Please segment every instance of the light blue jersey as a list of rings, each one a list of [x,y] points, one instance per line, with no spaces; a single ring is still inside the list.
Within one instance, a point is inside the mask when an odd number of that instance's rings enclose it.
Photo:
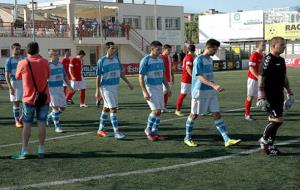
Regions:
[[[164,71],[164,65],[163,60],[159,57],[153,57],[149,55],[147,55],[140,61],[139,72],[139,74],[143,75],[144,77],[145,84],[148,86],[156,86],[160,85],[160,87],[163,83]]]
[[[206,78],[208,80],[212,82],[214,82],[213,71],[213,62],[212,58],[203,56],[204,55],[201,55],[197,56],[193,63],[192,82],[192,98],[196,98],[194,99],[201,98],[207,98],[212,96],[216,94],[215,90],[211,87],[205,84],[201,83],[201,82],[198,78],[198,76],[202,76]]]
[[[9,73],[10,75],[10,80],[14,81],[16,80],[15,76],[18,63],[21,60],[25,58],[22,56],[17,56],[15,57],[10,57],[6,60],[5,65],[5,72]]]
[[[100,78],[101,76],[100,86],[118,86],[120,82],[120,81],[122,66],[118,58],[118,57],[115,56],[110,58],[106,56],[104,56],[98,60],[97,67],[97,74]]]
[[[63,87],[63,82],[64,78],[66,75],[66,73],[63,66],[60,62],[56,61],[57,62],[49,62],[50,72],[50,78],[48,80],[48,84],[49,88],[52,88]]]

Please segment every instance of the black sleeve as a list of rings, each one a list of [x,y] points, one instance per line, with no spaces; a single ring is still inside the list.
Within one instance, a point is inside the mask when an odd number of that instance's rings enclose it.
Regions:
[[[273,58],[269,55],[267,55],[264,59],[263,63],[261,64],[260,73],[261,76],[265,76],[269,74],[270,72],[270,63],[272,59]]]

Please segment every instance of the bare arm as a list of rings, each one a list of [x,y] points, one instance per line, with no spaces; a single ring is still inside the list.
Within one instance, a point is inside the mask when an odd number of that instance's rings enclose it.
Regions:
[[[129,89],[132,90],[133,90],[133,86],[129,81],[125,75],[124,69],[123,71],[122,69],[121,76],[122,80],[127,84]]]
[[[192,75],[192,69],[191,65],[187,65],[186,68],[187,72],[191,77]]]
[[[289,84],[289,80],[287,76],[286,75],[285,82],[284,86],[288,95],[293,95],[293,93],[291,89]]]
[[[150,96],[146,88],[144,80],[144,75],[139,74],[139,83],[143,93],[143,95],[146,100],[150,100],[151,97]]]
[[[101,78],[102,77],[98,76],[96,78],[96,89],[95,96],[97,99],[100,95],[100,82]]]
[[[261,75],[259,75],[258,78],[258,99],[264,99],[265,97],[265,77]]]
[[[215,83],[208,80],[204,76],[200,75],[196,78],[201,81],[201,83],[205,84],[213,88],[217,91],[220,92],[224,90],[224,87],[221,86]]]
[[[14,92],[14,90],[11,83],[10,78],[10,73],[6,72],[5,73],[6,84],[7,83],[11,96],[12,95],[16,94]]]
[[[254,69],[254,68],[250,66],[249,69],[249,70],[253,76],[254,75],[257,79],[258,78],[258,74]]]
[[[165,86],[167,90],[168,96],[171,97],[171,92],[169,84],[167,80],[167,78],[165,74],[163,78],[163,83]]]
[[[70,82],[67,76],[64,76],[64,81],[67,85],[68,88],[72,90],[73,90],[73,89],[70,84]]]

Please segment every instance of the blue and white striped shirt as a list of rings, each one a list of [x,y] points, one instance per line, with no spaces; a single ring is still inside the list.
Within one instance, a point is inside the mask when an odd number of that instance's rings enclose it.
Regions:
[[[63,66],[59,61],[54,62],[50,62],[49,60],[50,74],[50,78],[48,80],[48,84],[50,88],[63,87],[63,82],[64,78],[66,75],[66,73]]]
[[[15,76],[17,68],[18,62],[23,59],[25,58],[22,56],[17,56],[15,57],[10,57],[6,60],[5,65],[5,71],[10,74],[10,80],[14,81],[16,80]]]
[[[198,76],[202,76],[206,78],[208,80],[212,82],[214,82],[213,69],[213,61],[211,57],[206,57],[202,55],[198,55],[200,56],[197,56],[193,63],[192,82],[192,98],[207,98],[212,96],[216,94],[215,90],[212,87],[202,83],[201,82],[198,78]]]
[[[121,74],[122,66],[117,56],[111,57],[104,56],[98,60],[97,67],[97,74],[100,78],[101,76],[100,86],[115,86],[119,85]]]
[[[145,84],[149,86],[149,85],[152,86],[162,85],[164,76],[164,65],[163,60],[159,57],[153,57],[149,55],[147,55],[140,61],[139,72],[139,74],[143,75],[144,77]]]

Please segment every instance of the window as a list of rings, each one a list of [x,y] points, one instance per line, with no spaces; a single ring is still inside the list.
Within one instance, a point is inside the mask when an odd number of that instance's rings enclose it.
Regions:
[[[59,57],[63,57],[66,51],[69,50],[71,53],[71,49],[48,49],[48,52],[51,50],[57,51],[56,52],[58,56]]]
[[[289,54],[293,54],[293,44],[287,44],[286,47],[286,54],[291,55]]]
[[[300,52],[300,44],[294,44],[294,54],[298,54],[299,56]]]
[[[146,16],[145,19],[145,29],[148,30],[155,30],[155,26],[154,28],[155,25],[154,20],[156,19],[154,19],[155,17],[154,16]],[[162,29],[162,24],[161,17],[157,17],[157,29],[160,30]]]
[[[181,25],[180,21],[180,17],[167,17],[165,20],[165,29],[168,30],[180,30]]]
[[[11,56],[10,55],[10,49],[1,49],[1,57],[3,58]]]
[[[123,20],[125,23],[128,22],[132,28],[137,29],[141,29],[141,16],[124,16]]]

